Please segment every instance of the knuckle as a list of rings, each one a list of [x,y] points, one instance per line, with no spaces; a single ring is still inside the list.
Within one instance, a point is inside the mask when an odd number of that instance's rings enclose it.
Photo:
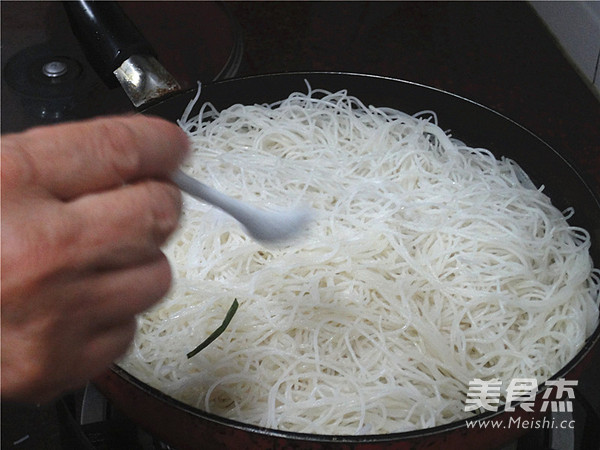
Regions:
[[[153,182],[148,182],[146,185],[147,193],[149,200],[148,217],[153,241],[158,245],[162,245],[168,237],[177,228],[181,211],[181,194],[175,187],[167,183]]]
[[[117,359],[126,353],[134,339],[137,327],[137,324],[135,318],[131,318],[131,319],[124,322],[119,331],[121,338],[117,342],[115,350],[115,354],[113,359]]]
[[[169,290],[171,286],[173,277],[171,267],[167,258],[163,253],[160,253],[157,263],[159,275],[156,278],[157,282],[157,286],[155,294],[153,295],[152,302],[153,303],[159,300],[166,295]]]
[[[104,151],[104,155],[111,170],[120,179],[125,181],[134,176],[142,170],[143,162],[142,153],[137,150],[139,143],[138,143],[134,132],[127,122],[118,120],[100,120],[97,124],[97,134],[99,138],[106,141],[108,145],[99,145],[98,147]]]
[[[160,253],[156,257],[141,264],[135,268],[134,278],[131,278],[129,286],[126,291],[115,297],[120,298],[127,297],[127,306],[120,309],[119,314],[120,320],[132,319],[137,315],[150,308],[163,298],[170,288],[172,280],[172,275],[169,263],[165,255]]]
[[[39,339],[28,339],[21,342],[8,350],[3,355],[3,371],[2,376],[3,396],[5,392],[10,397],[39,401],[47,399],[53,389],[57,387],[52,385],[56,382],[56,374],[53,373],[54,363],[43,343],[39,343]]]
[[[30,156],[17,137],[8,136],[3,138],[2,143],[2,150],[0,154],[1,160],[0,164],[2,177],[2,198],[17,186],[30,185],[35,176],[34,166],[28,156]]]
[[[40,221],[31,221],[26,228],[18,223],[6,221],[3,225],[3,231],[5,239],[2,243],[2,269],[7,274],[3,279],[2,291],[24,292],[39,291],[54,277],[62,273],[76,262],[77,251],[72,251],[74,242],[77,242],[81,233],[78,220],[70,220],[71,215],[60,205],[54,208],[39,206],[37,212],[44,216],[46,220]]]
[[[99,146],[106,152],[107,164],[120,179],[125,181],[137,178],[151,173],[155,175],[164,175],[175,168],[189,145],[185,133],[176,125],[161,119],[142,116],[134,117],[116,117],[105,119],[98,119],[95,130],[99,139],[103,139],[105,145]]]

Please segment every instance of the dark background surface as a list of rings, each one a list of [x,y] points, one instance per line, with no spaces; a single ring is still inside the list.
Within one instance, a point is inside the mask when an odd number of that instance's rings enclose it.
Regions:
[[[238,75],[311,70],[343,71],[376,74],[413,81],[452,92],[493,108],[526,127],[574,162],[596,192],[600,192],[600,102],[596,93],[571,64],[528,4],[519,2],[229,2],[225,5],[237,23],[227,20],[208,3],[185,3],[144,2],[142,7],[131,5],[131,16],[150,40],[159,43],[158,52],[166,66],[188,86],[198,79],[206,82],[216,77],[236,37],[242,37],[244,51]],[[79,50],[69,30],[59,3],[2,1],[2,66],[22,48],[51,42],[76,54]],[[54,405],[24,407],[4,402],[2,406],[2,448],[29,449],[63,449]],[[90,90],[84,96],[91,105],[82,116],[131,110],[121,91],[105,88],[93,74],[87,73]],[[2,89],[2,131],[15,131],[49,120],[29,117],[12,88],[6,85],[3,72]],[[600,405],[600,356],[598,349],[579,383],[598,411]]]

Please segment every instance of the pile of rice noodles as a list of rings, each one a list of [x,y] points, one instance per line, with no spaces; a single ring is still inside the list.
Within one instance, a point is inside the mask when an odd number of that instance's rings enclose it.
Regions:
[[[464,408],[470,380],[502,379],[504,390],[512,377],[535,378],[541,383],[558,371],[576,354],[598,321],[599,276],[589,256],[590,234],[566,222],[574,212],[557,210],[541,188],[537,189],[514,161],[495,158],[488,150],[469,147],[443,133],[430,110],[412,116],[390,108],[367,106],[344,91],[332,93],[308,87],[308,93],[296,93],[272,105],[234,105],[220,112],[207,103],[193,119],[187,109],[180,123],[192,139],[194,151],[183,170],[229,195],[268,209],[310,206],[317,216],[302,238],[279,247],[265,247],[246,236],[239,224],[219,210],[186,196],[181,226],[166,248],[174,270],[174,285],[166,300],[139,318],[139,330],[129,353],[120,364],[130,373],[175,398],[206,411],[243,422],[283,430],[333,435],[379,434],[429,428],[473,415]],[[195,357],[185,356],[219,326],[235,298],[240,306],[225,333]]]

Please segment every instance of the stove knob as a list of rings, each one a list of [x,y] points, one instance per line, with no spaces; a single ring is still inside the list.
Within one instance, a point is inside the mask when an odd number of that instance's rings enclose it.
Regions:
[[[62,76],[66,74],[68,70],[68,66],[65,62],[56,60],[58,61],[52,61],[44,64],[42,68],[42,72],[46,77],[54,79]]]

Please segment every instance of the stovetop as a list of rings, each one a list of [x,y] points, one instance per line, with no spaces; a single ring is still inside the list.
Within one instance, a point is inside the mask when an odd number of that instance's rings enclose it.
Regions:
[[[17,131],[33,126],[106,114],[125,113],[133,109],[128,97],[116,84],[107,86],[91,67],[73,34],[61,2],[2,2],[2,112],[2,133]],[[212,2],[169,2],[165,12],[166,2],[121,2],[123,9],[143,33],[160,57],[161,62],[173,74],[184,89],[196,86],[197,80],[206,82],[233,76],[239,69],[242,53],[241,30],[228,9],[221,4]],[[48,73],[48,68],[60,64],[67,74]],[[205,23],[198,25],[198,17],[205,18]]]
[[[371,73],[413,81],[452,92],[490,107],[520,123],[573,161],[596,192],[600,192],[600,102],[596,93],[571,64],[528,4],[523,2],[358,2],[225,2],[121,2],[129,15],[155,47],[161,60],[184,86],[193,86],[196,81],[266,73],[317,70]],[[34,125],[132,110],[129,101],[120,89],[106,87],[87,64],[71,33],[59,2],[4,2],[0,3],[2,17],[2,132],[18,131]],[[71,395],[49,405],[33,406],[2,403],[2,448],[59,450],[79,448],[65,434],[65,423],[77,410]],[[11,77],[11,71],[28,71],[29,65],[54,56],[68,58],[83,75],[74,92],[62,92],[63,87],[44,89],[44,81],[34,80],[25,87]],[[596,412],[600,411],[600,350],[596,350],[579,382],[581,393]]]

